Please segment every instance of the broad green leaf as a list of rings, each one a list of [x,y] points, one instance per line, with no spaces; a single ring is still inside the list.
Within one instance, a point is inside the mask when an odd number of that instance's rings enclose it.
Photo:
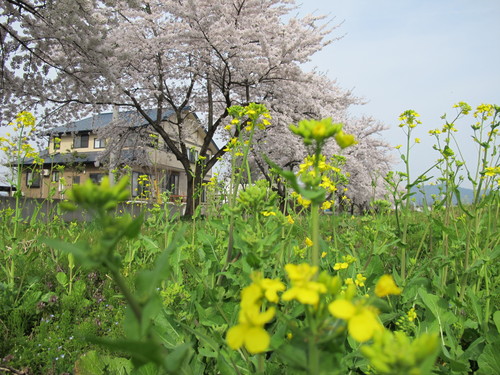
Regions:
[[[130,239],[137,237],[139,235],[140,231],[143,221],[143,217],[142,212],[139,216],[132,220],[125,230],[125,236]]]
[[[87,339],[89,342],[97,344],[110,350],[128,354],[132,359],[135,366],[140,366],[149,363],[153,363],[161,365],[164,360],[164,354],[160,350],[160,346],[152,341],[128,340],[113,340],[96,337],[88,337]]]
[[[142,301],[146,301],[150,296],[156,293],[156,289],[160,282],[168,278],[170,271],[170,256],[180,241],[183,236],[185,229],[185,227],[177,231],[176,235],[169,245],[157,258],[153,269],[149,271],[147,270],[140,272],[137,277],[136,282],[137,297]]]
[[[424,304],[432,314],[438,321],[441,328],[446,325],[450,325],[456,322],[459,319],[448,309],[448,302],[441,298],[435,295],[427,293],[425,290],[422,289],[418,292]]]
[[[497,310],[493,315],[493,320],[496,326],[498,333],[500,333],[500,310]]]
[[[63,272],[58,272],[56,275],[56,279],[59,283],[61,286],[66,287],[68,283],[68,280],[66,274]]]
[[[74,370],[75,375],[97,375],[102,374],[104,370],[105,364],[104,360],[98,355],[96,351],[91,351],[86,353],[79,357],[75,363]]]
[[[89,250],[86,244],[75,244],[56,239],[44,239],[43,242],[48,246],[55,249],[69,254],[73,254],[77,263],[79,263],[83,267],[88,269],[100,267],[100,263],[94,259],[89,258]]]
[[[163,345],[168,349],[172,349],[179,345],[184,340],[184,336],[180,330],[175,321],[165,314],[159,314],[154,318],[155,333],[162,342]]]
[[[500,374],[500,355],[499,357],[500,349],[500,342],[496,342],[486,346],[483,352],[478,359],[479,370],[477,372],[478,375],[487,375]]]
[[[235,370],[228,362],[220,352],[217,358],[217,368],[220,374],[223,375],[233,375],[235,374]]]
[[[184,362],[188,361],[190,356],[194,353],[192,351],[191,344],[187,343],[179,346],[167,356],[164,360],[164,364],[167,370],[172,373],[175,374],[179,373],[179,369],[183,366]]]

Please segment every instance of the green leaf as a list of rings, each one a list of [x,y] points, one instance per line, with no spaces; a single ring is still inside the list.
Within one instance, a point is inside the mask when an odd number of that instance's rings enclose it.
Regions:
[[[125,236],[130,239],[137,237],[139,235],[140,231],[143,221],[143,214],[141,213],[140,215],[131,221],[129,225],[125,228]]]
[[[134,365],[138,367],[148,363],[154,363],[158,365],[162,365],[164,358],[164,353],[160,352],[161,347],[157,344],[151,341],[133,340],[113,340],[96,337],[86,337],[87,341],[104,347],[112,351],[127,353],[132,358]]]
[[[479,370],[477,371],[477,375],[485,375],[500,374],[500,357],[498,354],[500,351],[500,343],[499,341],[495,342],[486,346],[483,352],[478,359]]]
[[[75,363],[74,370],[75,375],[98,375],[106,373],[120,375],[126,375],[131,373],[133,366],[129,359],[118,357],[112,357],[105,355],[98,354],[96,351],[89,351],[81,356]]]
[[[141,327],[141,336],[145,336],[147,333],[153,321],[159,314],[162,310],[162,304],[160,299],[158,295],[153,295],[143,307],[142,310],[142,319],[140,327]]]
[[[190,344],[186,343],[179,346],[165,358],[164,363],[167,370],[168,371],[176,374],[181,367],[189,358],[193,352]]]
[[[83,267],[88,269],[91,268],[97,268],[101,264],[93,259],[89,258],[89,249],[87,248],[87,244],[75,244],[56,239],[44,239],[42,242],[48,246],[55,249],[66,253],[73,254],[77,263]]]
[[[165,314],[158,314],[154,320],[155,332],[156,336],[160,339],[163,345],[168,349],[174,349],[178,345],[184,341],[184,335],[181,335],[180,330],[177,326],[178,324]]]
[[[82,355],[75,363],[74,369],[75,375],[96,375],[103,374],[104,370],[105,364],[102,358],[98,355],[96,351],[91,351]]]
[[[59,283],[61,286],[65,287],[68,285],[68,281],[67,276],[64,272],[58,272],[56,275],[56,279]]]
[[[136,284],[137,296],[139,300],[144,302],[156,292],[156,288],[160,283],[162,281],[168,278],[171,269],[170,260],[171,254],[177,246],[183,236],[185,231],[185,227],[178,230],[175,236],[168,246],[158,257],[152,270],[141,271],[136,278]]]
[[[185,324],[181,323],[182,327],[186,330],[194,335],[203,345],[207,346],[215,351],[219,351],[220,350],[220,346],[212,337],[207,335],[203,333],[202,332],[201,330],[197,329],[196,330]]]
[[[220,374],[223,375],[233,375],[235,374],[235,370],[221,354],[219,353],[218,357],[217,358],[217,368]]]
[[[500,333],[500,310],[497,310],[493,315],[493,320],[496,326],[498,333]]]
[[[448,306],[448,302],[441,298],[435,295],[427,293],[425,290],[422,289],[418,292],[424,304],[428,309],[438,320],[440,326],[449,325],[455,323],[458,319],[453,313],[449,311]]]

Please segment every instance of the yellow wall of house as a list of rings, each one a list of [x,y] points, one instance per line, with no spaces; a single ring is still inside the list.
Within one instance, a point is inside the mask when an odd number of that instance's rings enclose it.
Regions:
[[[43,169],[39,172],[41,177],[40,182],[40,187],[29,187],[27,184],[27,172],[23,172],[22,185],[22,191],[24,196],[31,198],[47,198],[49,197],[57,199],[63,199],[65,191],[72,188],[74,179],[74,177],[79,177],[79,183],[82,184],[89,178],[91,173],[107,173],[99,168],[87,166],[83,171],[67,170],[59,171],[56,169],[51,170],[49,169]],[[56,172],[59,176],[59,181],[53,181],[53,177]]]
[[[73,143],[74,135],[70,134],[67,135],[63,135],[59,138],[61,139],[60,143],[60,147],[57,151],[54,147],[54,141],[55,140],[51,139],[49,145],[49,153],[51,154],[59,152],[60,153],[70,153],[74,151],[81,152],[81,153],[88,152],[92,152],[96,151],[103,150],[103,148],[94,148],[94,144],[95,140],[100,138],[94,134],[89,134],[89,140],[88,147],[82,148],[74,148]]]

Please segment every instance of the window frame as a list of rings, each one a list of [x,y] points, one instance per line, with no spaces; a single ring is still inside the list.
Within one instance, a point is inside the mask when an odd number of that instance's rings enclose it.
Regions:
[[[60,179],[60,172],[58,171],[52,171],[51,180],[51,182],[56,183],[58,183]]]
[[[89,179],[91,179],[94,184],[100,184],[105,176],[105,174],[103,173],[89,173]]]
[[[180,173],[176,171],[166,171],[164,179],[163,187],[162,187],[164,192],[169,192],[170,195],[178,196],[179,194],[180,177]]]
[[[73,149],[86,148],[90,147],[89,146],[89,138],[90,138],[89,134],[78,134],[74,136],[73,141]]]
[[[105,139],[97,138],[98,137],[94,138],[94,149],[101,149],[106,148],[106,141]]]
[[[52,140],[53,142],[53,147],[54,151],[60,150],[61,148],[61,141],[62,141],[60,137],[55,136]]]
[[[147,176],[150,185],[152,185],[152,177],[150,174],[136,171],[132,171],[131,195],[135,198],[137,197],[141,197],[146,199],[150,197],[152,193],[152,188],[139,183],[139,180],[140,176]]]
[[[33,189],[36,188],[40,188],[41,186],[41,180],[42,180],[40,171],[32,171],[32,170],[26,172],[26,184],[27,188]]]
[[[188,156],[189,161],[192,163],[196,163],[197,159],[198,161],[199,154],[198,150],[194,149],[189,149]]]

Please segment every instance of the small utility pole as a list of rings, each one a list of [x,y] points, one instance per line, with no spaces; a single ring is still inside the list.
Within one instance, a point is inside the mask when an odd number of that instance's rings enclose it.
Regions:
[[[112,187],[115,183],[115,177],[114,170],[116,166],[116,154],[114,149],[111,149],[109,153],[110,160],[109,161],[109,170],[108,174],[110,185]],[[117,122],[119,119],[119,115],[118,106],[113,106],[112,122]]]

